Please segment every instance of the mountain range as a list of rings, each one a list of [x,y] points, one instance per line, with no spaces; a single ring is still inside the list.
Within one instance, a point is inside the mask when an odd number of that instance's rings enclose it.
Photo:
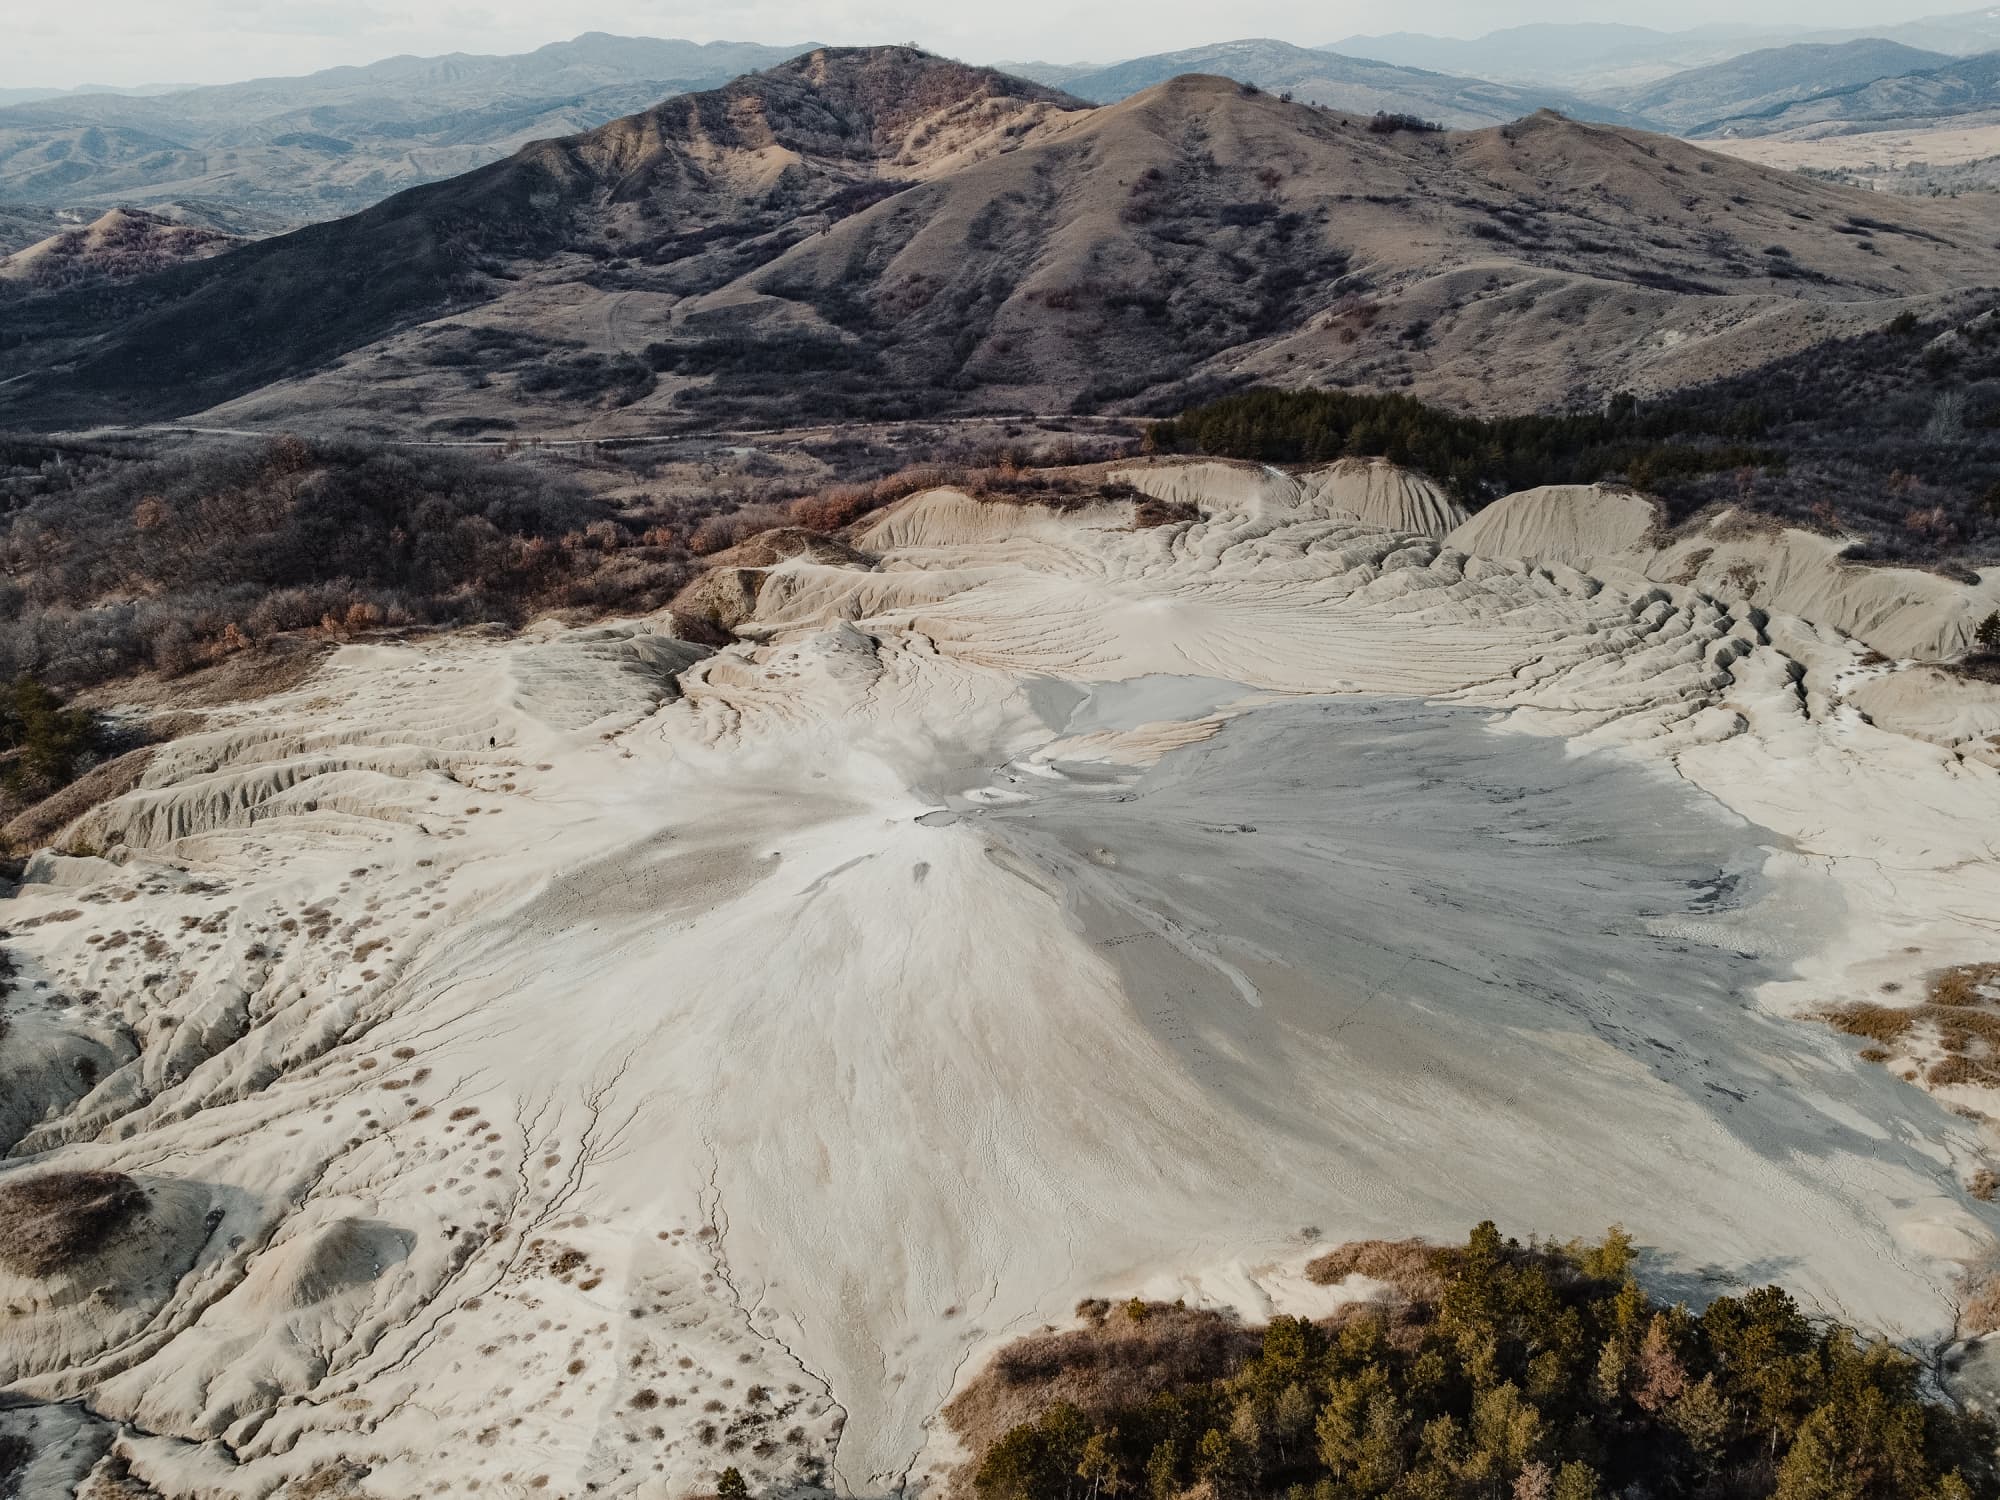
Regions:
[[[1983,9],[1852,29],[1712,25],[1672,32],[1614,22],[1540,23],[1504,28],[1471,40],[1411,33],[1349,36],[1328,44],[1326,50],[1408,66],[1509,82],[1555,84],[1586,90],[1638,88],[1673,74],[1756,52],[1801,45],[1835,46],[1856,41],[1884,41],[1958,57],[2000,48],[2000,10]]]
[[[499,159],[531,141],[569,136],[810,50],[725,42],[703,44],[591,33],[517,56],[400,57],[308,75],[168,92],[81,90],[0,107],[0,206],[67,211],[80,224],[113,207],[134,207],[233,235],[254,235],[356,212],[406,187],[447,178]],[[1018,63],[1003,69],[1093,103],[1112,103],[1184,73],[1211,73],[1349,113],[1407,114],[1458,129],[1498,124],[1550,107],[1575,118],[1682,133],[1766,133],[1828,118],[1906,116],[1930,108],[1963,112],[1985,97],[1953,81],[1954,51],[2000,44],[2000,26],[1983,12],[1921,24],[1937,49],[1893,39],[1907,24],[1856,38],[1785,40],[1738,27],[1670,34],[1615,24],[1517,27],[1471,43],[1422,37],[1350,38],[1328,50],[1266,38],[1241,39],[1109,63]],[[1942,71],[1938,83],[1890,87],[1887,81]]]
[[[1990,52],[1924,69],[1858,80],[1844,87],[1816,90],[1797,99],[1716,119],[1699,133],[1734,136],[1824,135],[1898,128],[1926,128],[1946,122],[1990,123],[1984,117],[2000,108],[2000,52]]]
[[[1992,279],[1993,214],[1978,204],[1891,201],[1712,155],[1674,139],[1542,113],[1506,126],[1454,133],[1331,111],[1213,76],[1184,76],[1108,106],[906,48],[823,50],[388,200],[368,210],[112,288],[61,291],[0,310],[0,425],[182,417],[250,424],[299,423],[398,434],[479,430],[608,433],[887,414],[1154,409],[1242,382],[1402,386],[1475,408],[1551,406],[1627,390],[1662,390],[1738,371],[1890,318],[1896,309]]]
[[[1945,55],[1874,38],[1835,44],[1802,43],[1754,52],[1678,74],[1626,97],[1626,107],[1639,116],[1683,134],[1727,117],[1779,110],[1797,102],[1883,79],[1947,66],[1954,60]]]
[[[1706,65],[1770,45],[1782,45],[1791,38],[1744,28],[1712,27],[1674,33],[1614,21],[1577,23],[1537,23],[1504,28],[1470,39],[1407,32],[1349,36],[1327,44],[1325,50],[1411,67],[1515,83],[1551,83],[1571,87],[1640,86],[1681,71]]]
[[[1354,113],[1410,113],[1455,128],[1504,123],[1544,108],[1557,108],[1578,118],[1636,121],[1631,113],[1565,90],[1542,87],[1517,87],[1302,47],[1271,39],[1245,39],[1154,55],[1096,69],[1044,68],[1040,79],[1094,103],[1113,103],[1178,76],[1195,73],[1220,75],[1292,96],[1301,101]]]
[[[82,207],[141,206],[216,199],[292,224],[354,212],[404,187],[452,176],[505,155],[530,140],[570,134],[653,104],[665,96],[706,88],[796,55],[808,48],[721,42],[707,44],[591,33],[518,56],[397,57],[364,67],[334,68],[302,78],[272,78],[145,97],[92,91],[0,108],[0,202]]]
[[[680,93],[713,87],[809,49],[729,43],[697,44],[592,33],[521,56],[398,57],[365,67],[141,97],[86,91],[0,109],[0,202],[89,210],[222,203],[288,225],[359,210],[402,188],[458,174],[496,159],[528,142],[587,130]],[[1112,102],[1184,72],[1215,72],[1318,103],[1356,112],[1416,113],[1456,127],[1498,123],[1550,106],[1587,118],[1630,119],[1615,107],[1555,88],[1520,89],[1472,78],[1454,78],[1257,38],[1135,59],[1107,67],[1023,65],[1016,72],[1099,103]],[[248,221],[217,225],[231,232],[253,232]]]

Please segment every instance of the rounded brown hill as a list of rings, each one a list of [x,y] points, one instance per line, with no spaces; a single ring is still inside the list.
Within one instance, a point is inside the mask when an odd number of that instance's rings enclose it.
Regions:
[[[216,256],[240,242],[232,236],[196,225],[184,224],[136,209],[114,208],[84,227],[62,231],[0,259],[0,282],[19,283],[39,291],[146,276],[176,264]]]

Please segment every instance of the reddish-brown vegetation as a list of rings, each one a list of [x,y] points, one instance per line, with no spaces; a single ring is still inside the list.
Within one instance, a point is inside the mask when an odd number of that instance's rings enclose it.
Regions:
[[[1146,1402],[1156,1395],[1190,1383],[1220,1378],[1238,1367],[1258,1350],[1259,1336],[1225,1314],[1178,1305],[1136,1302],[1111,1309],[1085,1304],[1086,1328],[1033,1333],[1002,1348],[987,1370],[946,1407],[943,1415],[975,1450],[1057,1401],[1087,1412],[1105,1412]]]

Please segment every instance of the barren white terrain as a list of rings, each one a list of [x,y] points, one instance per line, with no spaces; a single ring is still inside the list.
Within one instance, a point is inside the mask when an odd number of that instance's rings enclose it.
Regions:
[[[984,1352],[1096,1295],[1139,1291],[1287,1306],[1312,1245],[1368,1235],[1455,1237],[1484,1216],[1523,1236],[1631,1229],[1655,1289],[1691,1299],[1768,1279],[1869,1329],[1933,1343],[1951,1334],[1958,1277],[1992,1247],[2000,1211],[1964,1189],[1993,1142],[1977,1111],[1866,1062],[1813,1013],[2000,952],[2000,784],[1988,698],[1901,724],[1898,655],[1959,642],[1992,593],[1884,571],[1842,595],[1804,541],[1756,543],[1792,609],[1868,596],[1843,630],[1759,603],[1748,540],[1659,552],[1601,492],[1515,496],[1471,521],[1421,480],[1360,464],[1297,478],[1243,466],[1185,463],[1124,475],[1201,518],[1136,529],[1129,501],[1063,513],[931,490],[861,523],[855,563],[815,547],[738,580],[756,603],[737,644],[709,654],[656,621],[349,645],[299,689],[230,711],[158,753],[141,787],[91,812],[0,909],[20,974],[0,1069],[0,1179],[53,1169],[119,1169],[148,1191],[143,1219],[62,1274],[0,1277],[0,1386],[43,1442],[32,1481],[88,1496],[124,1468],[163,1495],[680,1495],[712,1488],[717,1469],[871,1495],[941,1476],[956,1457],[935,1413]]]

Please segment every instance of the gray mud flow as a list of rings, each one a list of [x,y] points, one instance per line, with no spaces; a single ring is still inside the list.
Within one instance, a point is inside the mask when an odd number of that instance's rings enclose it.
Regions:
[[[1880,1121],[1943,1113],[1876,1069],[1858,1068],[1828,1031],[1761,1011],[1753,994],[1842,920],[1842,901],[1829,881],[1762,873],[1776,840],[1666,770],[1610,750],[1578,755],[1561,739],[1501,731],[1490,713],[1416,703],[1342,698],[1289,701],[1246,711],[1207,743],[1173,752],[1147,772],[1109,776],[1100,764],[1038,787],[1032,802],[962,809],[1065,890],[1072,918],[1118,969],[1139,1016],[1218,1102],[1300,1138],[1367,1155],[1390,1146],[1371,1127],[1404,1112],[1438,1112],[1544,1137],[1557,1157],[1594,1149],[1563,1076],[1601,1071],[1617,1053],[1698,1106],[1752,1152],[1773,1161],[1845,1151],[1920,1162],[1921,1141],[1864,1135],[1848,1108]],[[1700,1145],[1663,1140],[1659,1149],[1687,1153],[1698,1198]],[[1329,1061],[1354,1084],[1331,1101],[1323,1088]]]

